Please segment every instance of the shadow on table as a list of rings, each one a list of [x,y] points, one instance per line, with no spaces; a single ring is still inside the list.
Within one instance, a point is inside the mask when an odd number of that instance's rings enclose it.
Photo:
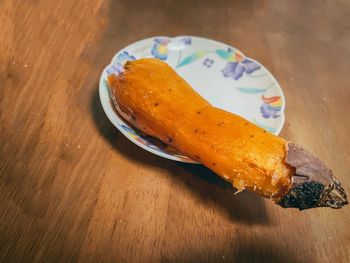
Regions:
[[[119,132],[110,122],[104,112],[100,102],[98,89],[97,87],[91,102],[91,108],[95,124],[103,137],[117,151],[122,154],[127,158],[134,162],[142,163],[144,165],[157,167],[175,175],[172,178],[175,187],[184,187],[196,194],[196,197],[206,204],[217,207],[225,213],[223,214],[233,220],[239,221],[245,224],[267,224],[268,221],[263,199],[253,194],[246,192],[234,195],[234,190],[231,185],[219,177],[209,169],[201,165],[177,163],[160,157],[150,153],[142,149],[131,142]]]
[[[248,263],[252,262],[267,263],[283,262],[283,263],[306,262],[312,262],[309,256],[304,254],[302,255],[295,253],[295,249],[282,247],[277,244],[263,238],[257,236],[255,239],[248,239],[241,240],[240,237],[236,237],[233,241],[229,241],[226,243],[224,248],[216,248],[214,243],[211,249],[199,249],[187,248],[183,250],[170,251],[171,255],[166,256],[162,256],[162,262],[181,262],[185,263],[196,262],[233,262]]]
[[[197,195],[201,200],[201,201],[209,204],[209,205],[214,203],[219,209],[224,208],[223,211],[228,218],[232,220],[236,220],[243,224],[249,225],[254,224],[260,224],[264,225],[269,223],[268,217],[265,208],[264,199],[254,194],[247,191],[235,194],[235,190],[230,183],[221,178],[211,170],[202,165],[194,164],[177,163],[176,165],[180,168],[174,175],[178,178],[190,189],[195,190]]]

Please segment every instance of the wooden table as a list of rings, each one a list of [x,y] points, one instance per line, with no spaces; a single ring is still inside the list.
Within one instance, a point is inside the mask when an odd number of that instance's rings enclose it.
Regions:
[[[212,0],[200,1],[145,1],[139,0],[109,1],[67,0],[45,1],[36,0],[28,1],[0,0],[0,262],[316,262],[350,262],[350,208],[346,207],[340,210],[316,209],[301,212],[293,209],[283,209],[268,201],[246,192],[235,196],[230,185],[202,166],[177,163],[152,155],[131,143],[115,129],[107,119],[101,107],[98,94],[98,82],[101,71],[119,49],[137,40],[156,35],[198,35],[229,43],[264,64],[277,78],[284,90],[287,102],[286,122],[281,135],[310,149],[328,163],[345,188],[350,192],[350,85],[350,1],[336,1],[301,0],[243,1]]]

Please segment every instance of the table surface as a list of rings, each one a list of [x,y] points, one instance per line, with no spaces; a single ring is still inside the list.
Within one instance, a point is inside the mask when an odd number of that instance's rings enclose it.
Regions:
[[[287,101],[286,122],[281,135],[304,146],[321,157],[331,167],[346,189],[350,191],[350,118],[350,89],[349,85],[350,53],[350,2],[346,0],[248,1],[206,0],[152,1],[134,0],[112,1],[64,0],[48,1],[38,0],[24,1],[0,0],[0,262],[270,262],[350,262],[350,206],[337,210],[323,208],[304,211],[280,208],[272,202],[246,192],[234,196],[232,187],[203,166],[178,163],[155,156],[137,147],[118,132],[107,119],[100,104],[98,93],[98,81],[102,70],[116,52],[133,41],[156,35],[196,35],[215,39],[232,45],[265,65],[275,76],[283,88]]]

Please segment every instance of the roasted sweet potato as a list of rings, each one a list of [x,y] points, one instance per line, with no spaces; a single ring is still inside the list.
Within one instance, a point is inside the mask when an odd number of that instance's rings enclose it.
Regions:
[[[212,106],[204,99],[183,79],[167,64],[157,59],[142,59],[128,62],[124,66],[124,70],[121,74],[108,76],[108,81],[113,100],[119,113],[131,124],[147,134],[157,138],[193,159],[200,162],[231,183],[240,191],[246,189],[273,200],[284,207],[296,207],[302,209],[320,206],[329,206],[335,208],[339,208],[347,203],[345,191],[333,177],[331,171],[316,157],[299,146],[288,142],[284,139],[276,136],[257,126],[241,117]]]

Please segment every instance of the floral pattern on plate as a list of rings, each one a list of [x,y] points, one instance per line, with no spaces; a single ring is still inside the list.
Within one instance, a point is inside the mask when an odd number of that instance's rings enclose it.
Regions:
[[[126,51],[124,51],[117,55],[117,57],[115,63],[110,64],[107,68],[106,71],[108,75],[114,74],[116,75],[120,74],[123,70],[123,65],[128,61],[136,60],[135,56],[131,55]]]
[[[186,37],[176,38],[172,39],[167,37],[158,37],[154,39],[154,43],[151,52],[154,58],[159,58],[157,59],[165,60],[168,58],[169,48],[169,44],[171,45],[172,49],[181,49],[185,46],[187,46],[191,45],[191,39],[190,37]]]
[[[262,115],[265,118],[270,118],[270,117],[274,118],[278,118],[279,116],[279,112],[280,112],[282,107],[282,103],[281,96],[266,97],[263,95],[262,97],[263,103],[260,108]]]

